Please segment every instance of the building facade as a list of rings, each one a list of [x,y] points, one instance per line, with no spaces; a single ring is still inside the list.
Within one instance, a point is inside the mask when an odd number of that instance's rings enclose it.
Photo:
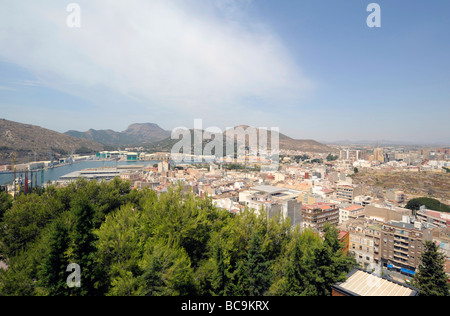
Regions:
[[[430,230],[423,226],[421,222],[416,222],[413,224],[402,221],[390,221],[382,226],[380,245],[381,247],[381,262],[382,266],[391,270],[412,276],[413,276],[420,263],[420,256],[423,250],[423,243],[427,240],[432,240],[432,235]]]
[[[324,203],[321,202],[310,205],[306,205],[302,207],[302,215],[303,219],[302,228],[310,228],[317,231],[322,231],[325,223],[327,222],[333,225],[337,225],[339,222],[339,209],[337,204],[329,203]]]

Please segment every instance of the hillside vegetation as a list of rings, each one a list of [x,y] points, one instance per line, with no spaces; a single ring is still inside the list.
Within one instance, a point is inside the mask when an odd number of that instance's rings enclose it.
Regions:
[[[396,189],[402,190],[408,195],[416,197],[429,196],[444,201],[450,200],[450,174],[446,173],[418,172],[368,171],[360,171],[356,174],[352,175],[353,183],[362,185],[368,188],[377,188],[381,190]]]

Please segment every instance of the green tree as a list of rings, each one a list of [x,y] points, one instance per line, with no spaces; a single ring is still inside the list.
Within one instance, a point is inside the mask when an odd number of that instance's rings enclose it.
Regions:
[[[329,154],[326,159],[328,160],[326,161],[334,161],[338,159],[339,157],[339,156],[331,154]]]
[[[138,275],[139,271],[139,262],[142,258],[146,241],[150,237],[146,230],[146,221],[142,214],[143,212],[134,208],[130,203],[115,212],[108,215],[101,227],[94,232],[98,238],[97,247],[99,264],[106,268],[111,283],[110,294],[121,295],[130,295],[132,291],[134,277]]]
[[[225,261],[225,255],[224,250],[220,244],[221,243],[215,243],[213,249],[213,255],[212,262],[214,263],[211,278],[212,295],[217,296],[227,296],[227,290],[229,279],[229,275],[227,265]]]
[[[254,233],[250,242],[250,248],[248,254],[247,259],[244,270],[247,278],[245,282],[243,282],[245,294],[249,296],[262,296],[268,289],[270,285],[271,275],[270,266],[270,262],[267,260],[262,252],[262,243],[261,238],[259,232]]]
[[[74,218],[74,222],[72,236],[72,246],[69,252],[69,256],[73,261],[81,267],[81,287],[73,289],[73,295],[90,296],[96,296],[104,294],[104,274],[102,268],[98,263],[97,257],[96,244],[97,238],[93,231],[95,210],[93,206],[86,196],[80,194],[77,198],[72,201],[72,206],[71,211]]]
[[[7,270],[0,269],[0,296],[30,296],[35,295],[35,286],[33,278],[33,270],[28,260],[26,260],[26,253],[22,253],[17,256],[18,260],[10,260],[9,265]]]
[[[136,295],[145,296],[179,296],[194,295],[196,292],[196,287],[194,275],[189,257],[182,247],[170,240],[160,240],[150,244],[150,248],[144,255],[141,265],[143,272],[138,281],[140,285]]]
[[[443,212],[450,212],[450,206],[447,205],[442,203],[438,200],[431,198],[426,197],[422,197],[420,198],[412,199],[406,204],[405,208],[415,211],[419,210],[421,206],[425,206],[428,209]]]
[[[4,191],[0,191],[0,222],[1,222],[6,211],[10,209],[12,206],[12,201],[13,201],[12,197],[8,193]]]
[[[444,270],[445,256],[438,251],[438,246],[433,242],[427,240],[424,244],[424,250],[421,256],[421,262],[416,275],[413,280],[413,285],[419,288],[421,296],[449,296],[449,290],[447,284],[447,277]]]
[[[15,201],[13,206],[4,214],[0,229],[0,253],[8,257],[12,257],[18,254],[21,250],[25,250],[28,245],[32,245],[39,237],[47,225],[55,216],[54,209],[50,201],[36,194],[31,194],[27,195],[22,195]]]
[[[68,249],[70,240],[69,237],[69,231],[65,223],[60,220],[56,220],[51,227],[48,239],[48,252],[42,264],[38,273],[38,286],[43,287],[47,295],[52,296],[67,296],[71,294],[66,283],[66,270],[68,263],[66,252]]]

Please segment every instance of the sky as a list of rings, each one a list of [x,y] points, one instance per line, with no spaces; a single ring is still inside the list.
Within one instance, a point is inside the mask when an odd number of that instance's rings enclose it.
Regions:
[[[222,129],[243,124],[258,127],[280,127],[280,132],[299,139],[314,139],[320,141],[359,140],[379,140],[450,143],[450,42],[448,32],[450,28],[450,2],[446,0],[370,0],[128,0],[65,1],[59,0],[2,0],[0,4],[0,118],[36,125],[61,132],[70,130],[107,129],[123,131],[132,123],[155,123],[168,130],[184,126],[192,129],[195,119],[202,119],[204,128],[216,126]],[[380,6],[381,27],[369,28],[367,7],[372,1]],[[75,11],[66,10],[70,3],[77,3],[79,10],[80,27],[72,27]]]

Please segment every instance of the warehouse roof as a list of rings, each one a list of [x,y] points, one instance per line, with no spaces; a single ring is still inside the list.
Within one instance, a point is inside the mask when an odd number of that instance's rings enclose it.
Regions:
[[[333,285],[333,289],[348,296],[417,296],[419,291],[419,290],[406,284],[405,284],[369,273],[360,269],[356,269],[349,273],[347,281]]]

